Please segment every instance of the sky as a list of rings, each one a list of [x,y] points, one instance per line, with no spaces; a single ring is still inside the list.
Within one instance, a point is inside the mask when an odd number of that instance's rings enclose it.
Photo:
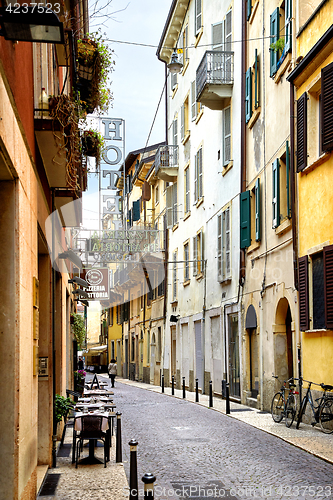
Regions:
[[[110,13],[114,13],[102,28],[109,40],[130,42],[134,44],[123,44],[109,41],[109,45],[114,51],[115,68],[111,76],[112,83],[110,87],[113,93],[113,106],[109,111],[108,115],[113,118],[121,118],[125,119],[126,137],[125,150],[127,154],[131,151],[145,147],[148,136],[163,88],[165,75],[165,65],[157,59],[156,52],[171,4],[172,0],[112,0],[108,9]],[[164,95],[163,97],[149,143],[154,144],[165,140],[165,126]],[[149,44],[156,47],[144,47],[133,45],[136,43]],[[96,31],[96,24],[93,19],[91,23],[90,31]]]

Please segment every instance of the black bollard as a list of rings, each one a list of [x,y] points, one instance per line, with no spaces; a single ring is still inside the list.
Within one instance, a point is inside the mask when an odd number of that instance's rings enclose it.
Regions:
[[[174,389],[174,375],[172,375],[172,395],[174,395],[175,394]]]
[[[121,417],[122,413],[118,412],[116,413],[117,419],[117,426],[116,433],[117,431],[116,440],[116,461],[117,463],[122,462],[122,446],[121,427]]]
[[[230,407],[229,390],[229,383],[226,383],[226,414],[230,414]]]
[[[222,399],[225,399],[226,397],[226,381],[224,378],[222,381]]]
[[[162,389],[162,393],[164,393],[164,374],[162,374],[161,377],[161,383]]]
[[[194,379],[196,380],[196,397],[195,401],[198,402],[199,402],[199,391],[198,382],[198,378]]]
[[[213,407],[213,400],[212,385],[212,381],[209,381],[209,407]]]
[[[185,377],[183,377],[183,399],[187,398],[186,397],[185,388]]]
[[[151,473],[147,473],[142,477],[142,481],[144,482],[144,500],[153,500],[154,498],[154,482],[156,481],[156,477],[152,474]]]
[[[129,499],[132,500],[137,500],[138,498],[138,486],[137,463],[137,448],[138,442],[134,440],[129,441],[130,449],[130,479],[129,484],[130,490]]]

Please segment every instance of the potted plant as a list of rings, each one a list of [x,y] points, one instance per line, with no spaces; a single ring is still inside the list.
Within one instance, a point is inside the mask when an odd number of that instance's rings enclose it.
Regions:
[[[78,71],[79,77],[89,81],[92,80],[94,73],[94,69],[98,55],[97,44],[94,40],[87,38],[79,39],[77,44],[78,66]]]
[[[76,370],[78,371],[74,371],[74,390],[81,393],[82,394],[83,392],[85,380],[86,372],[83,370]]]
[[[104,145],[104,141],[103,137],[99,132],[92,130],[87,130],[86,132],[85,130],[81,139],[82,145],[82,153],[87,156],[94,157],[96,158],[97,164],[99,164],[100,160],[101,153],[103,149]]]
[[[69,397],[67,398],[56,393],[54,405],[55,403],[55,410],[56,422],[58,423],[62,421],[62,418],[66,419],[69,412],[73,407],[73,403]]]

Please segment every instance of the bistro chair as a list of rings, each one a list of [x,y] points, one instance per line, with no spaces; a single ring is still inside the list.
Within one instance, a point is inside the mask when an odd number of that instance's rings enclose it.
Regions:
[[[72,407],[64,418],[64,426],[61,439],[60,446],[61,447],[63,446],[65,435],[67,427],[72,426],[74,426],[74,417],[75,419],[74,404]]]
[[[76,469],[78,465],[78,461],[80,457],[81,450],[83,449],[83,443],[86,439],[90,442],[92,440],[99,440],[103,442],[104,446],[104,467],[106,467],[106,458],[107,438],[107,434],[102,429],[103,416],[85,415],[81,417],[82,426],[81,430],[77,436],[76,449]]]

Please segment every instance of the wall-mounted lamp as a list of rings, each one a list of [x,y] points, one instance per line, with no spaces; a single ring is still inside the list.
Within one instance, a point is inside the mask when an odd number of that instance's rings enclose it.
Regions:
[[[178,55],[176,50],[175,48],[172,54],[170,63],[167,66],[171,74],[172,73],[179,73],[182,71],[183,65],[183,64],[179,62],[178,57]]]
[[[59,21],[58,17],[55,13],[45,6],[38,4],[34,7],[29,7],[25,4],[19,7],[10,4],[5,7],[0,8],[0,26],[1,24],[0,36],[4,36],[5,40],[50,43],[59,43],[64,44],[63,24]]]
[[[72,293],[75,295],[79,295],[77,296],[82,297],[88,299],[89,297],[88,293],[86,291],[79,289],[75,289],[77,290],[73,290]]]
[[[68,283],[74,283],[85,288],[88,288],[90,286],[88,282],[83,279],[79,277],[75,277],[72,279],[68,280]]]

